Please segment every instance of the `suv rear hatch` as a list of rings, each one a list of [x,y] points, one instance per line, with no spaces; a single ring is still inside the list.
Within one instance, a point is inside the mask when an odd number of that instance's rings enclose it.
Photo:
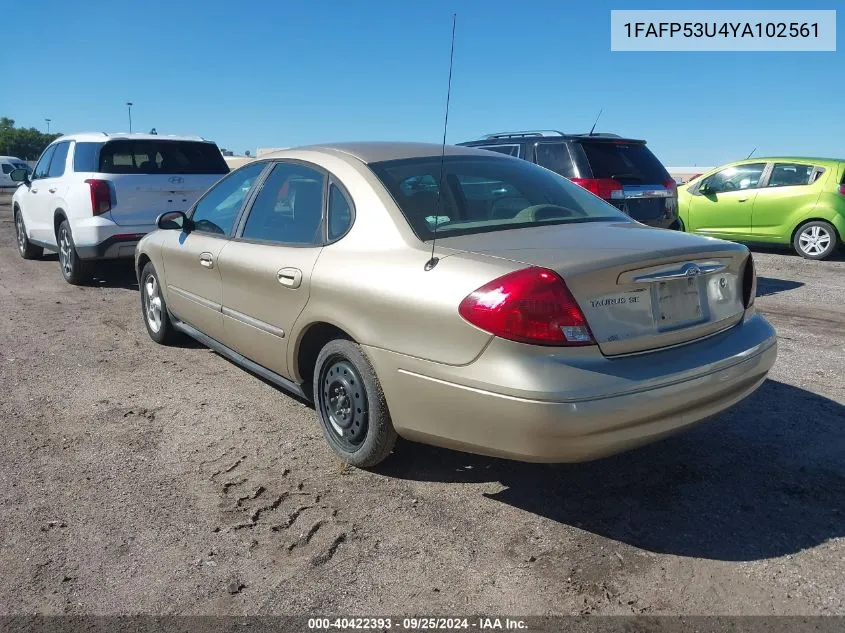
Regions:
[[[648,148],[645,141],[599,136],[584,136],[573,142],[573,152],[583,154],[577,162],[588,170],[580,169],[581,177],[572,180],[597,194],[637,221],[654,226],[669,227],[677,218],[677,185],[662,164]]]
[[[117,224],[127,226],[152,224],[159,214],[170,211],[185,211],[213,184],[230,171],[218,147],[213,143],[204,141],[119,139],[103,143],[78,143],[75,155],[75,171],[93,171],[92,179],[102,179],[109,183],[111,194],[110,218]]]
[[[749,252],[745,247],[731,242],[706,239],[677,231],[657,231],[631,223],[592,222],[475,234],[438,240],[438,245],[462,251],[503,258],[529,266],[539,266],[554,270],[563,278],[582,310],[602,353],[608,356],[642,352],[685,343],[713,334],[738,323],[744,314],[746,294],[751,291],[744,274]]]

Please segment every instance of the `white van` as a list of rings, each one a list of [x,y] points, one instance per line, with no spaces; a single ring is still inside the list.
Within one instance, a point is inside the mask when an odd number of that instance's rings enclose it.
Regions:
[[[10,177],[11,172],[16,169],[25,168],[30,175],[33,171],[26,162],[16,157],[10,156],[0,156],[0,188],[12,188],[16,187],[21,183],[12,181]]]

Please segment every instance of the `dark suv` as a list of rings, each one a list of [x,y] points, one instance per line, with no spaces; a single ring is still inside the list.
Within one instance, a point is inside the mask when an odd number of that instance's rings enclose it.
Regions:
[[[646,141],[626,138],[614,134],[602,133],[567,134],[554,130],[537,130],[492,134],[478,140],[458,144],[494,151],[524,159],[551,170],[569,179],[602,198],[639,222],[660,228],[679,229],[676,184],[662,164],[646,146]]]

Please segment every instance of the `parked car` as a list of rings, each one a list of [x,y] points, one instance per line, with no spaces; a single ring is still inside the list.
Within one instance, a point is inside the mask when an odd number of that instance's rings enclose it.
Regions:
[[[287,150],[247,164],[221,179],[186,212],[172,211],[157,218],[159,229],[139,241],[135,263],[140,286],[142,317],[151,339],[164,344],[185,333],[271,382],[313,402],[329,447],[351,464],[368,468],[388,457],[398,436],[451,448],[530,461],[582,461],[659,439],[723,410],[747,396],[763,382],[776,357],[775,331],[754,309],[756,277],[749,249],[739,244],[646,227],[558,174],[523,161],[472,148],[409,143],[349,143]]]
[[[845,160],[812,158],[785,157],[781,158],[756,158],[727,164],[710,171],[691,181],[680,190],[679,203],[681,221],[688,232],[751,243],[790,245],[802,257],[815,260],[827,259],[835,253],[845,232]]]
[[[637,221],[659,228],[680,229],[677,219],[677,186],[666,169],[646,145],[646,141],[626,138],[611,133],[575,134],[543,130],[537,131],[508,132],[488,135],[482,139],[458,144],[497,152],[530,161],[562,175],[608,202]]]
[[[11,176],[11,172],[17,169],[24,169],[29,175],[32,171],[26,162],[16,157],[10,156],[0,156],[0,188],[6,188],[17,187],[20,183],[12,180]]]
[[[212,142],[199,138],[155,135],[94,133],[63,136],[47,147],[37,162],[31,177],[22,170],[12,171],[13,180],[24,182],[25,186],[18,187],[12,199],[19,251],[25,260],[40,257],[44,249],[58,251],[61,273],[69,283],[78,284],[86,281],[96,260],[131,258],[141,237],[155,228],[155,218],[168,210],[186,210],[204,191],[229,170],[217,146]]]

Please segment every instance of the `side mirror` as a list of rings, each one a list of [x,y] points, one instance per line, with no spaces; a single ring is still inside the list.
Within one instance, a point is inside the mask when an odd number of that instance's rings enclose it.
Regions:
[[[181,211],[173,211],[164,213],[158,216],[156,223],[158,228],[164,230],[176,230],[189,231],[191,222],[187,217],[185,213]]]
[[[13,182],[22,183],[29,183],[28,171],[24,168],[18,168],[13,170],[9,174],[10,178]]]

